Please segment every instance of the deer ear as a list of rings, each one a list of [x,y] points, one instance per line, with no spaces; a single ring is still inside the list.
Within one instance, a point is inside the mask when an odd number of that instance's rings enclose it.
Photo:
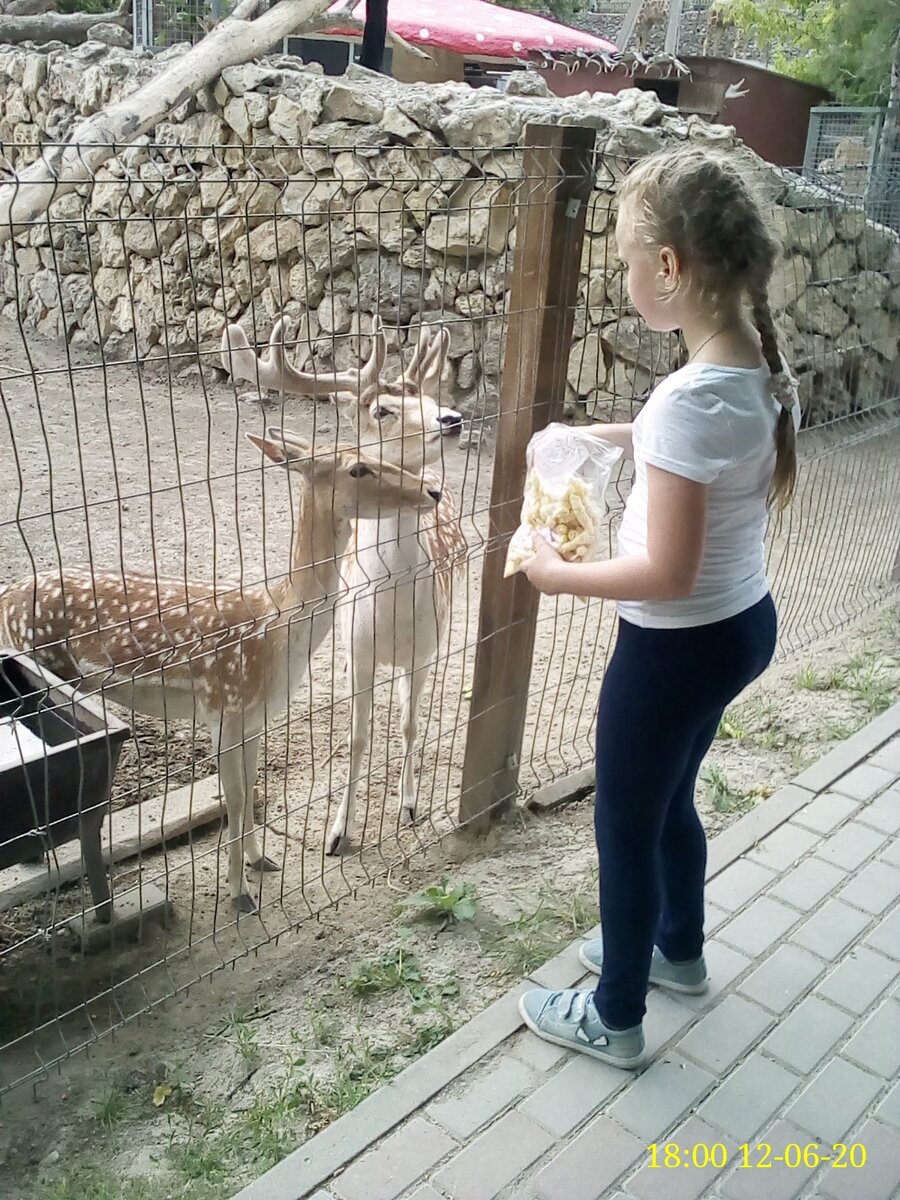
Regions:
[[[274,462],[281,463],[287,462],[287,458],[282,448],[274,442],[266,438],[250,433],[245,433],[245,436],[250,443],[262,451],[264,455]]]
[[[292,468],[301,469],[310,467],[313,462],[313,452],[310,444],[289,431],[267,427],[265,438],[249,433],[245,435],[250,442],[258,448],[272,461]]]

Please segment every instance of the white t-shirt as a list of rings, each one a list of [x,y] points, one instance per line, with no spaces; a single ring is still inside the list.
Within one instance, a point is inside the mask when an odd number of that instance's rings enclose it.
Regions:
[[[752,369],[692,363],[675,372],[657,386],[633,424],[635,477],[618,535],[619,555],[644,554],[647,548],[648,464],[707,486],[707,526],[702,562],[694,590],[688,598],[664,601],[619,602],[618,609],[622,618],[643,627],[672,628],[702,625],[732,617],[761,600],[768,592],[764,553],[768,493],[775,465],[775,430],[780,404],[771,393],[771,376],[767,367]]]

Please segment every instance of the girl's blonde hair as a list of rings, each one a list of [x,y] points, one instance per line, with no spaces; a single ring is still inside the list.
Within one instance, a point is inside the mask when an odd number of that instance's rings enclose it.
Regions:
[[[638,162],[622,182],[619,192],[620,206],[627,202],[635,224],[635,233],[653,247],[669,246],[678,254],[689,285],[711,303],[739,291],[749,298],[753,319],[759,331],[764,358],[775,379],[785,372],[768,298],[769,281],[779,251],[770,233],[750,185],[734,162],[723,155],[694,147],[657,152]],[[776,425],[776,463],[768,502],[780,511],[788,505],[795,487],[797,470],[794,421],[791,411],[783,406]]]

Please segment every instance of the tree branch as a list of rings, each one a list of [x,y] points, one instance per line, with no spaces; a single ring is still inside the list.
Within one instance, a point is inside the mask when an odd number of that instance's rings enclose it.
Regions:
[[[90,29],[99,23],[113,23],[126,28],[129,20],[120,9],[109,13],[91,13],[81,12],[64,14],[55,12],[47,12],[31,15],[0,15],[0,43],[15,44],[30,41],[40,44],[52,41],[59,41],[69,45],[74,45],[85,41]]]

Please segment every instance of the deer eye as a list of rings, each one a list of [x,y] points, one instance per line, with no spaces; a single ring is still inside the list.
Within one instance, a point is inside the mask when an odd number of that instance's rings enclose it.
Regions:
[[[369,475],[373,475],[374,471],[367,465],[361,462],[356,462],[350,469],[350,476],[358,479]]]
[[[372,413],[374,419],[380,421],[392,415],[391,410],[383,406],[380,405],[375,407]]]

